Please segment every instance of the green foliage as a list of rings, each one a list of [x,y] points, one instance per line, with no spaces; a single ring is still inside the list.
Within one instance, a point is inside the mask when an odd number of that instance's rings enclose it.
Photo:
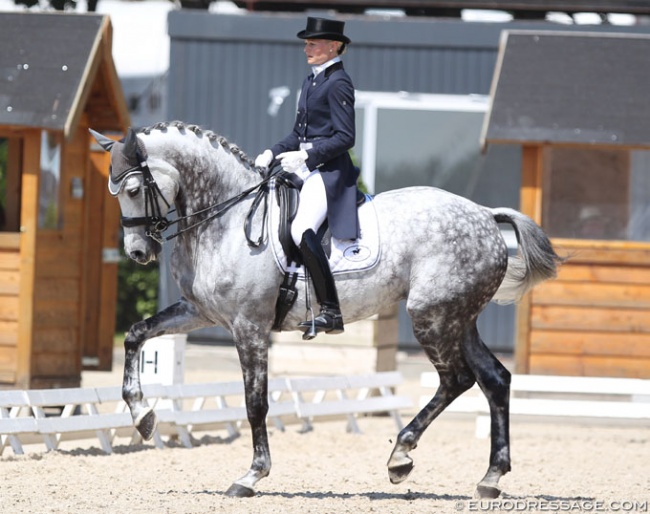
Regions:
[[[365,194],[368,194],[368,190],[360,174],[357,182],[357,186],[359,190]]]
[[[124,255],[120,262],[118,270],[118,299],[116,321],[116,329],[117,333],[127,331],[134,323],[151,316],[157,312],[158,300],[159,266],[157,261],[146,266],[142,266]]]
[[[362,178],[361,174],[360,174],[357,182],[357,186],[359,190],[365,194],[367,194],[368,190]],[[362,169],[358,158],[355,153],[353,149],[349,150],[349,154],[355,167]]]

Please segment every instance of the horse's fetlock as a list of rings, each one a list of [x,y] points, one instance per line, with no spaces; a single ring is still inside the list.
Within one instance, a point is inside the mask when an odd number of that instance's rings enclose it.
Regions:
[[[129,387],[130,388],[122,388],[122,397],[124,401],[128,404],[135,402],[140,402],[143,398],[143,394],[141,390],[134,389]]]
[[[129,332],[126,337],[124,341],[124,347],[127,352],[137,352],[140,346],[140,339],[138,339]]]
[[[124,344],[126,348],[133,347],[137,347],[144,340],[144,335],[147,331],[147,324],[146,320],[142,320],[133,324],[130,328],[125,337]]]
[[[415,433],[409,430],[407,431],[403,431],[399,434],[398,439],[398,444],[402,445],[403,447],[407,447],[409,450],[414,449],[417,447],[418,438],[417,438]]]

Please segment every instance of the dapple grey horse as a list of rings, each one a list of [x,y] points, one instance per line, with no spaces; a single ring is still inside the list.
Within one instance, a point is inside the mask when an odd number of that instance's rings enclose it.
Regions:
[[[156,423],[155,413],[143,402],[138,363],[141,347],[148,338],[218,325],[228,329],[233,336],[242,368],[248,419],[252,430],[253,458],[250,469],[226,491],[227,496],[254,496],[258,481],[270,473],[271,461],[266,422],[268,407],[268,349],[278,291],[283,278],[266,240],[257,247],[249,245],[242,226],[264,175],[239,148],[212,132],[179,122],[157,124],[138,133],[130,129],[124,142],[115,142],[93,131],[95,138],[111,155],[109,189],[120,202],[126,255],[143,265],[153,260],[161,249],[162,231],[169,227],[168,213],[173,205],[179,218],[170,267],[182,294],[181,300],[151,317],[133,325],[126,336],[123,396],[131,411],[135,426],[146,440],[152,436]],[[487,473],[477,485],[477,496],[494,498],[500,494],[499,479],[511,469],[509,442],[509,373],[480,339],[475,321],[489,301],[514,302],[537,283],[553,277],[561,260],[540,227],[523,214],[508,208],[489,209],[453,194],[432,187],[411,187],[378,194],[372,199],[380,228],[381,262],[370,270],[337,276],[336,281],[345,323],[367,318],[387,306],[405,299],[415,335],[440,377],[440,386],[431,400],[399,434],[387,464],[391,483],[404,482],[414,466],[410,454],[427,427],[453,400],[477,382],[489,402],[491,421],[491,448]],[[284,321],[282,330],[296,330],[306,310],[305,295],[301,294]],[[512,224],[518,240],[518,254],[510,257],[498,223]]]

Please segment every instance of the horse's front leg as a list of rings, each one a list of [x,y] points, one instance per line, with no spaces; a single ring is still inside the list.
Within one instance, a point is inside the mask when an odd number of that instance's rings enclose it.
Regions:
[[[130,329],[124,341],[125,351],[125,360],[122,392],[122,396],[130,410],[135,427],[144,439],[148,440],[152,437],[156,427],[157,420],[153,409],[144,403],[139,374],[141,349],[147,339],[169,333],[182,333],[199,328],[210,326],[209,322],[202,318],[192,304],[183,299],[151,317],[134,324]]]
[[[268,334],[249,340],[237,338],[237,348],[242,369],[245,389],[245,397],[248,419],[251,427],[253,447],[253,460],[249,471],[242,477],[234,482],[225,493],[229,496],[242,497],[250,497],[255,495],[255,486],[257,482],[269,474],[271,467],[271,460],[266,421],[269,407],[268,400]]]

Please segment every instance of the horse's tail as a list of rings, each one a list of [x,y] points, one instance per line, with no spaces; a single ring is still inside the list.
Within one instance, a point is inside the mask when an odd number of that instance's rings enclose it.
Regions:
[[[558,267],[565,259],[557,255],[544,231],[529,217],[513,209],[505,208],[491,209],[495,219],[498,223],[508,223],[513,226],[518,244],[518,250],[517,255],[508,257],[508,264],[506,274],[492,301],[502,304],[517,302],[528,291],[538,284],[556,276]]]

